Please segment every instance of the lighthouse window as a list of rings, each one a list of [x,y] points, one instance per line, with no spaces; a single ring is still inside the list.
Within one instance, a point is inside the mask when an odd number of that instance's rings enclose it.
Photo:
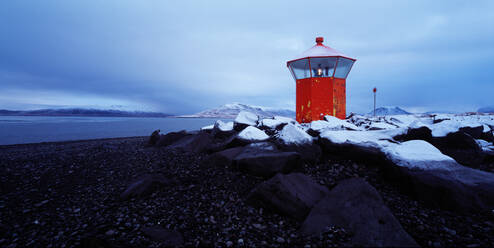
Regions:
[[[353,60],[348,59],[340,57],[339,59],[338,57],[338,62],[335,74],[336,79],[337,78],[346,78],[354,62]]]
[[[335,57],[326,57],[324,58],[310,58],[310,63],[312,71],[312,77],[332,77],[334,71],[337,58]]]
[[[303,59],[295,61],[294,61],[290,63],[290,67],[296,79],[302,79],[311,77],[308,59]]]

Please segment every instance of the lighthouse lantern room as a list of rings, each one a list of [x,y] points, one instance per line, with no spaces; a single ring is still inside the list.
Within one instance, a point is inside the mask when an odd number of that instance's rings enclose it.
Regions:
[[[323,119],[325,115],[331,115],[341,119],[346,118],[346,79],[356,59],[351,58],[336,50],[330,47],[323,45],[323,37],[316,37],[316,44],[301,55],[295,59],[287,62],[287,66],[296,82],[296,119],[300,124]]]

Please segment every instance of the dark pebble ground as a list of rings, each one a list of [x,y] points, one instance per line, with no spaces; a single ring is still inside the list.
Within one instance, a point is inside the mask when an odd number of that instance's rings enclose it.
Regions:
[[[263,180],[207,163],[207,155],[187,154],[163,148],[145,147],[146,137],[4,146],[0,146],[0,247],[73,247],[90,240],[113,247],[160,247],[160,243],[152,241],[141,232],[141,227],[157,225],[182,232],[186,246],[252,246],[261,247],[270,246],[317,247],[342,246],[348,239],[348,235],[342,228],[332,227],[319,237],[302,237],[297,232],[300,223],[292,219],[246,205],[245,199],[250,191]],[[378,169],[347,161],[325,159],[322,164],[305,166],[305,172],[320,183],[332,187],[341,179],[352,177],[363,177],[379,191],[387,205],[406,230],[421,246],[440,247],[464,246],[471,247],[485,247],[494,245],[494,213],[482,213],[463,215],[437,209],[432,209],[400,193],[381,178]],[[148,197],[142,199],[120,200],[119,195],[124,191],[131,181],[146,173],[161,173],[175,181],[176,185],[160,188]]]

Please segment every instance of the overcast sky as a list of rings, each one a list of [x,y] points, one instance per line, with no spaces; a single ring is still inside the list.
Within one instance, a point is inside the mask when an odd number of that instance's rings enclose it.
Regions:
[[[0,109],[36,109],[50,107],[83,107],[116,108],[174,113],[190,113],[232,102],[295,109],[295,84],[285,63],[312,46],[316,36],[323,36],[326,44],[358,60],[347,78],[347,111],[368,112],[372,107],[372,87],[378,87],[378,105],[399,106],[411,111],[448,110],[453,111],[471,111],[483,106],[494,106],[494,1],[301,1],[127,1],[91,0],[29,1],[17,0],[0,2]]]

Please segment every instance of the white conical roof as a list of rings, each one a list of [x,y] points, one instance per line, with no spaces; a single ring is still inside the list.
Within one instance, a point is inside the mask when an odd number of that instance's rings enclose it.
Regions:
[[[344,54],[343,53],[328,46],[323,45],[323,38],[321,37],[317,37],[316,40],[317,44],[312,47],[301,54],[292,60],[290,61],[311,57],[326,57],[324,56],[332,57],[339,56],[347,58],[354,60],[356,60]]]

